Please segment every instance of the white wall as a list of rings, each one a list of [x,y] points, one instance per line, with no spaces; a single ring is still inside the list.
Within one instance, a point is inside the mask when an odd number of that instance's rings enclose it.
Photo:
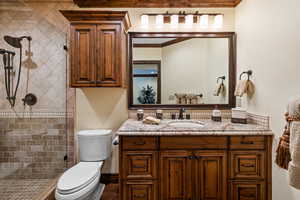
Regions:
[[[254,70],[253,80],[256,86],[256,92],[252,100],[245,98],[243,102],[244,107],[248,107],[249,111],[262,114],[266,114],[271,116],[271,127],[276,135],[275,145],[277,145],[278,138],[282,133],[284,125],[284,114],[286,105],[290,96],[300,95],[300,11],[299,13],[300,4],[300,0],[291,0],[287,1],[279,0],[245,0],[236,8],[236,26],[237,38],[238,73],[248,68]],[[274,165],[273,168],[273,200],[300,200],[300,191],[291,188],[288,184],[286,171],[280,169]]]

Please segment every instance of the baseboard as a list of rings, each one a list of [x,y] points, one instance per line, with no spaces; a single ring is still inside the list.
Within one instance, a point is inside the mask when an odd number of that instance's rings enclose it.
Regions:
[[[101,174],[100,182],[104,184],[113,184],[111,183],[115,184],[119,183],[119,174],[112,174],[104,173],[106,174]]]

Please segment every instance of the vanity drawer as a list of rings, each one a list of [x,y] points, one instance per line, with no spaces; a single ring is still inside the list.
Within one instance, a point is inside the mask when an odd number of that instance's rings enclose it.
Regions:
[[[265,152],[253,151],[233,151],[231,152],[230,153],[230,167],[231,171],[230,176],[233,179],[241,179],[245,178],[260,179],[264,179],[265,177]]]
[[[230,137],[230,148],[233,149],[264,149],[265,147],[265,137],[263,136],[234,136]]]
[[[128,179],[153,179],[157,178],[157,153],[155,152],[150,152],[144,151],[140,152],[134,151],[125,151],[123,154],[123,165],[124,169],[123,178]]]
[[[133,182],[130,181],[130,182],[125,183],[124,188],[124,192],[123,199],[121,200],[155,200],[159,199],[157,197],[157,184],[155,181],[151,181]]]
[[[252,182],[249,181],[245,182],[232,182],[230,185],[230,200],[264,200],[266,199],[265,188],[265,183],[263,182]]]
[[[226,149],[227,147],[227,139],[226,137],[214,136],[182,136],[178,137],[174,136],[170,136],[168,137],[161,137],[160,140],[160,148],[163,149]]]
[[[123,137],[123,142],[122,140],[123,145],[123,149],[128,150],[153,150],[157,149],[157,138],[155,137],[133,136],[135,137],[127,136],[129,137],[125,136],[127,137]]]

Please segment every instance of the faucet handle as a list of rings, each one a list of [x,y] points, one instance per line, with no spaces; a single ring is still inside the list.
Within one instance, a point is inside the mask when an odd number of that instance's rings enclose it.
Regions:
[[[180,108],[180,112],[184,113],[186,110],[185,108]]]

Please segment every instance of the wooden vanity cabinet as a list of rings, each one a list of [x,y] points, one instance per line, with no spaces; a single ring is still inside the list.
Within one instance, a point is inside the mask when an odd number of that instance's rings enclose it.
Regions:
[[[271,200],[271,158],[272,136],[181,136],[120,136],[120,192],[122,200],[228,200]]]
[[[127,12],[107,11],[60,11],[71,23],[70,28],[70,81],[71,87],[126,87],[126,73],[127,51],[127,30],[129,29],[130,23]]]

